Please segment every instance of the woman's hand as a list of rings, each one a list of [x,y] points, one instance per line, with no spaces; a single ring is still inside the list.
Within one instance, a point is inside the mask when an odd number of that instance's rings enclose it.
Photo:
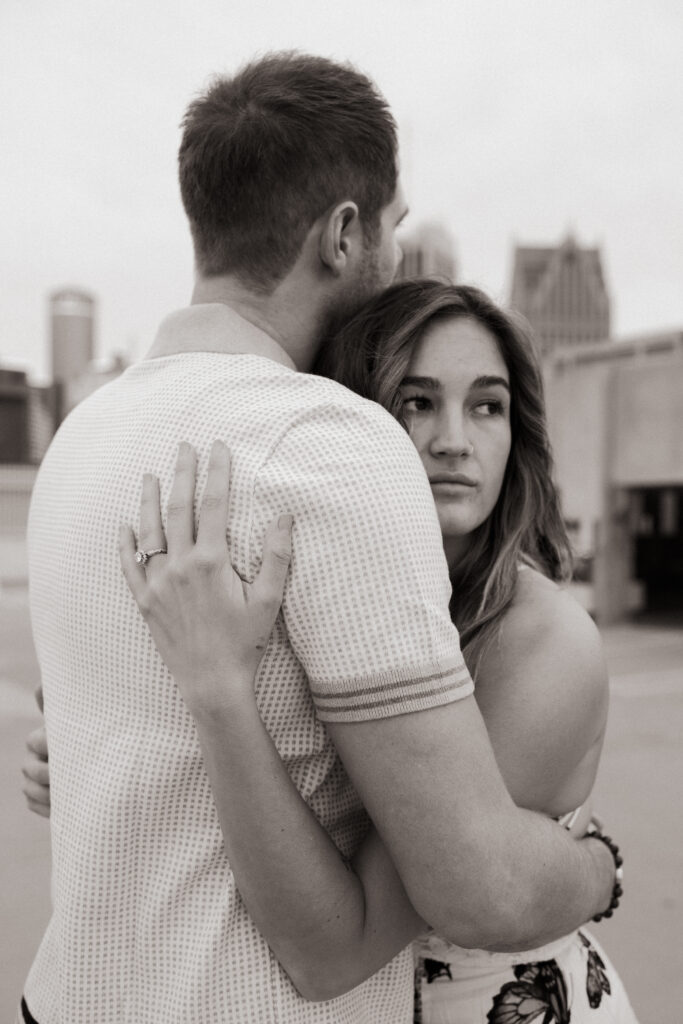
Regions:
[[[196,478],[196,453],[190,445],[181,443],[168,505],[166,537],[162,526],[158,478],[144,475],[141,501],[139,551],[164,550],[150,557],[144,566],[137,561],[134,533],[128,526],[121,527],[119,549],[123,573],[160,654],[194,716],[225,709],[247,692],[253,697],[253,681],[281,605],[291,554],[291,515],[282,515],[267,528],[260,571],[253,584],[246,584],[232,567],[226,535],[229,492],[230,456],[225,444],[216,440],[211,451],[207,482],[201,503],[195,542],[193,513]]]
[[[26,799],[28,808],[34,812],[44,817],[49,817],[51,805],[47,739],[46,729],[44,724],[31,732],[27,738],[26,743],[28,753],[22,765],[22,771],[24,779],[22,790]],[[35,692],[36,700],[42,714],[43,708],[42,687],[39,686]]]
[[[564,823],[564,827],[568,829],[569,833],[573,838],[580,839],[586,835],[587,829],[593,817],[593,799],[591,794],[580,807],[575,810]]]

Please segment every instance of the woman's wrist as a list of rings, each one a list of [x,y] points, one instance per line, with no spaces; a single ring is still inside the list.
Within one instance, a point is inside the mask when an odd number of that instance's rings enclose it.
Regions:
[[[592,916],[591,920],[598,921],[605,917],[610,917],[618,905],[622,892],[622,884],[623,878],[622,859],[616,846],[612,842],[610,837],[604,837],[599,829],[592,828],[588,830],[582,842],[589,844],[594,861],[598,864],[604,893],[600,903],[599,912]]]
[[[213,726],[221,730],[228,729],[233,721],[245,712],[252,712],[256,709],[255,686],[255,676],[253,672],[241,671],[228,674],[222,672],[219,678],[211,680],[205,676],[201,680],[179,683],[179,687],[190,712],[197,722],[202,722],[207,728]]]
[[[612,917],[613,912],[619,905],[623,890],[623,859],[620,853],[619,848],[610,836],[606,836],[603,832],[601,823],[596,819],[592,819],[587,832],[587,837],[599,840],[604,849],[609,851],[612,861],[612,889],[610,901],[606,908],[593,916],[592,920],[598,922],[604,918]]]

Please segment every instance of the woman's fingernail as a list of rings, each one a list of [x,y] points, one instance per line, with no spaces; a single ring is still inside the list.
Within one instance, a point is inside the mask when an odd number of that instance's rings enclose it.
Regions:
[[[284,514],[279,517],[278,522],[278,529],[285,532],[291,531],[292,526],[293,522],[293,516],[290,514]]]

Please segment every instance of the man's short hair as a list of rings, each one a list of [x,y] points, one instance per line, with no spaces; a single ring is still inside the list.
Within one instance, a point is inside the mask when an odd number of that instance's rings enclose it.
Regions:
[[[205,277],[233,273],[254,289],[268,293],[291,269],[315,220],[336,203],[349,198],[358,205],[361,221],[369,239],[378,230],[381,211],[394,197],[397,181],[397,128],[386,101],[369,79],[349,65],[297,52],[272,53],[243,67],[234,77],[217,77],[206,91],[191,103],[182,122],[183,135],[179,153],[179,179],[184,207],[190,222],[198,271]]]

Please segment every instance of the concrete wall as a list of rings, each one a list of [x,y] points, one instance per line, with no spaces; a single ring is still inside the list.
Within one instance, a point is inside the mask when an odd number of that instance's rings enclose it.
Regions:
[[[651,357],[645,361],[637,361],[620,367],[616,376],[613,406],[615,418],[614,427],[614,457],[611,467],[611,482],[623,487],[652,486],[683,483],[683,358],[672,359]]]
[[[546,378],[546,386],[549,432],[555,460],[556,476],[561,491],[563,511],[566,519],[578,522],[578,531],[573,537],[577,552],[584,553],[593,552],[596,532],[604,511],[604,492],[607,469],[607,457],[605,421],[605,405],[611,367],[601,364],[580,364],[559,367]]]
[[[639,605],[640,589],[633,577],[633,539],[629,522],[629,490],[654,486],[683,484],[683,351],[679,348],[664,354],[635,351],[627,356],[606,350],[592,359],[561,360],[545,368],[549,428],[565,519],[578,522],[578,529],[572,536],[577,553],[593,555],[592,589],[584,601],[602,623],[620,620]]]

